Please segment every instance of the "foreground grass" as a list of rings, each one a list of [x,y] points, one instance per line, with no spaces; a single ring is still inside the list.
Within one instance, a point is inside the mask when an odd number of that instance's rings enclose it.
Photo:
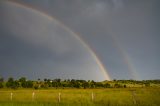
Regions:
[[[1,89],[0,92],[0,106],[76,106],[125,106],[160,106],[160,100],[159,102],[160,96],[160,89],[158,88],[109,88],[107,89],[57,89],[37,90],[27,89],[15,90],[11,90]],[[61,93],[60,100],[59,102],[59,93]],[[12,100],[11,99],[11,92],[13,93]],[[34,98],[33,97],[33,92],[35,93]]]

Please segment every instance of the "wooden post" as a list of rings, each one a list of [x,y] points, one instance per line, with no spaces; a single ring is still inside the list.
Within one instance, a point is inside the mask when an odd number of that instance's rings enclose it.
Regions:
[[[133,103],[136,104],[137,104],[136,96],[135,95],[135,91],[132,91],[132,95]]]
[[[58,102],[62,101],[61,100],[61,93],[59,91]]]
[[[13,97],[13,93],[11,91],[10,98],[12,102]]]
[[[94,101],[94,95],[93,91],[91,95],[92,101]]]
[[[32,101],[34,101],[35,93],[34,91],[32,94]]]

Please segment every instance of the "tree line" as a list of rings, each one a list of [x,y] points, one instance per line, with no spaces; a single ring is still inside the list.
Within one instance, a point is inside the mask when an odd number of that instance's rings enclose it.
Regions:
[[[29,80],[26,79],[28,78],[22,77],[16,80],[13,80],[15,79],[11,77],[6,81],[5,82],[3,78],[0,78],[0,88],[10,88],[14,89],[21,88],[32,88],[36,89],[47,88],[79,88],[87,89],[85,88],[126,88],[127,86],[127,84],[138,84],[146,86],[144,87],[149,87],[151,83],[154,84],[160,84],[160,80],[144,80],[140,81],[134,80],[117,80],[115,79],[111,81],[107,81],[97,82],[93,80],[84,80],[68,79],[64,80],[60,79],[53,79],[53,80],[45,78],[46,79],[40,80],[42,79],[37,79],[37,81]]]

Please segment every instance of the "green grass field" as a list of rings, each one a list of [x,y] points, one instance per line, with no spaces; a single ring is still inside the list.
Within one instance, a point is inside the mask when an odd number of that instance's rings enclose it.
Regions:
[[[23,89],[13,90],[9,89],[0,89],[0,106],[160,106],[160,89],[158,88],[108,88],[106,89],[49,89],[43,90]],[[61,94],[60,97],[60,102],[59,99],[59,93]],[[11,92],[13,93],[12,98],[11,96]],[[33,92],[35,93],[33,97]]]

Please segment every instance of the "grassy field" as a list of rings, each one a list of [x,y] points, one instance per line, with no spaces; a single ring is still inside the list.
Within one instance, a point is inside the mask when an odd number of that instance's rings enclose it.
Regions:
[[[106,89],[49,89],[43,90],[23,89],[13,90],[9,89],[0,89],[0,106],[160,106],[160,89],[158,88],[108,88]],[[12,92],[12,97],[11,95]]]

